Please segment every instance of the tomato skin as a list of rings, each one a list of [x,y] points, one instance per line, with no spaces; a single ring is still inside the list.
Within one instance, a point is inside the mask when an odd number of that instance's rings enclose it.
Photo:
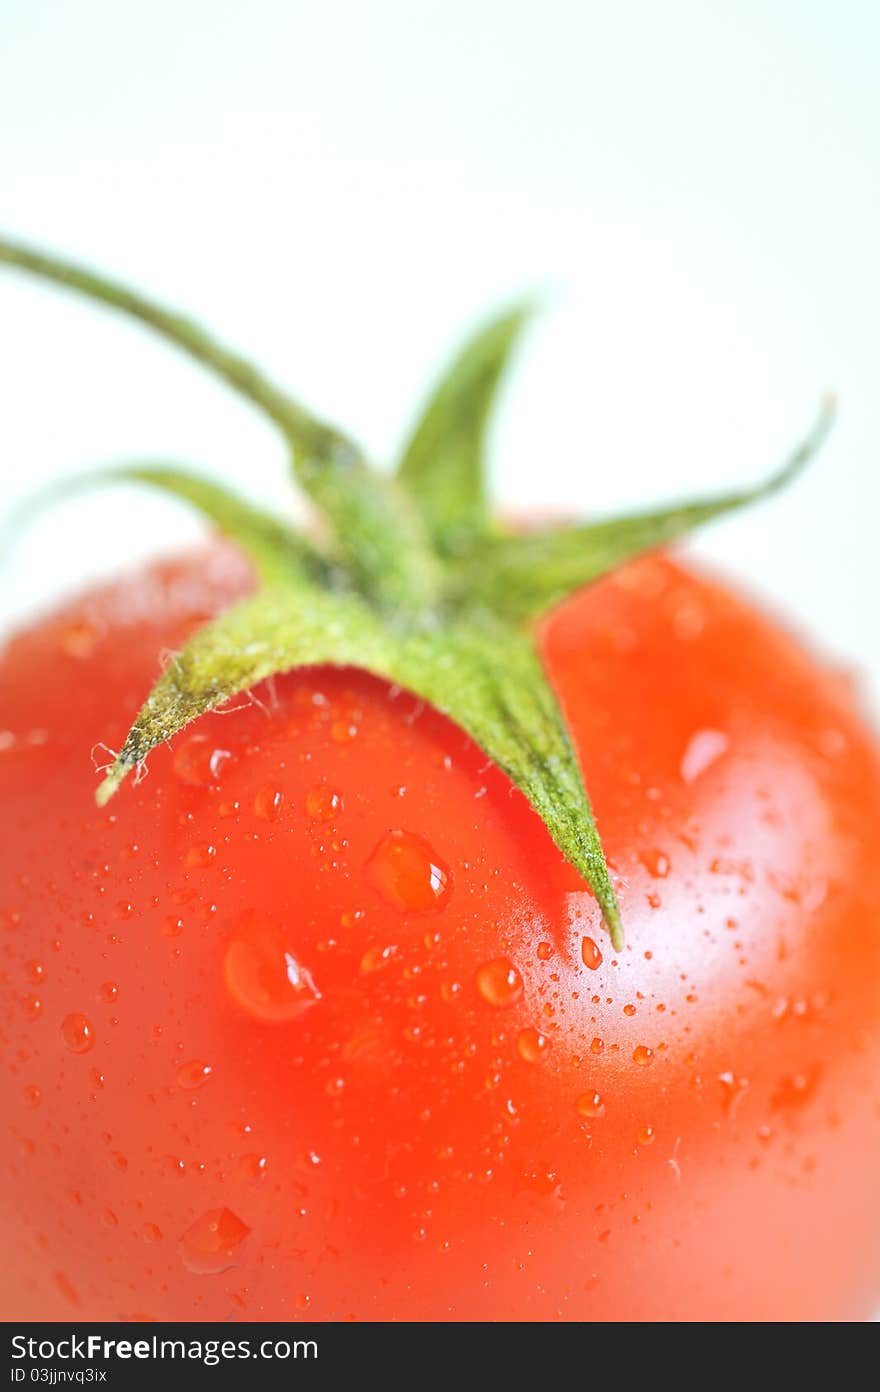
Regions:
[[[880,1125],[880,758],[843,682],[730,592],[663,559],[647,559],[572,599],[543,625],[542,650],[578,747],[624,912],[627,948],[614,955],[590,896],[520,796],[448,720],[360,672],[321,669],[282,676],[232,713],[207,717],[150,757],[149,776],[97,811],[88,750],[99,741],[118,747],[165,650],[250,582],[244,564],[220,548],[90,594],[11,641],[1,667],[0,967],[4,1002],[0,1062],[3,1230],[12,1259],[0,1274],[0,1304],[7,1319],[808,1319],[868,1317],[880,1291],[880,1199],[875,1174]]]

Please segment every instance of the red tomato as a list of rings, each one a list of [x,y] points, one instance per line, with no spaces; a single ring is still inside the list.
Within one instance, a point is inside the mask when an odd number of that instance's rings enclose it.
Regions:
[[[242,563],[218,549],[209,558],[158,567],[81,599],[11,642],[0,670],[2,1032],[3,1308],[6,1319],[791,1319],[867,1317],[880,1292],[880,989],[880,759],[843,682],[727,590],[661,560],[644,561],[572,599],[544,625],[543,651],[579,749],[622,904],[628,946],[614,955],[591,897],[519,794],[454,725],[409,697],[357,671],[316,669],[281,677],[227,714],[206,717],[150,758],[149,776],[97,811],[89,750],[100,739],[117,748],[166,651],[248,582]]]

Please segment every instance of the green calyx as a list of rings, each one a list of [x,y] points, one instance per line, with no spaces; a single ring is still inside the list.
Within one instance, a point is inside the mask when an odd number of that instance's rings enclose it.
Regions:
[[[393,474],[376,471],[353,440],[313,415],[241,356],[218,343],[190,320],[155,305],[134,291],[26,247],[0,239],[0,261],[72,289],[134,318],[203,364],[273,420],[290,446],[293,474],[325,523],[316,541],[205,478],[182,467],[145,461],[80,475],[50,493],[123,481],[146,484],[190,504],[249,554],[259,578],[258,590],[197,631],[155,684],[95,797],[102,806],[152,751],[194,719],[276,673],[319,663],[359,667],[415,693],[459,724],[524,794],[563,853],[593,890],[615,949],[624,945],[620,914],[577,759],[533,640],[533,622],[558,600],[630,559],[716,517],[767,496],[787,483],[815,452],[832,419],[832,404],[826,401],[814,430],[780,471],[756,488],[608,520],[513,534],[491,516],[485,485],[485,437],[498,387],[530,313],[519,306],[495,318],[465,345],[429,399]]]

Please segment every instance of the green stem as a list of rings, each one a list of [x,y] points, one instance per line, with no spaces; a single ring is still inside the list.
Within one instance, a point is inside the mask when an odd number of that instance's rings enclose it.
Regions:
[[[415,615],[436,604],[440,586],[439,570],[428,538],[427,527],[401,485],[368,469],[360,448],[342,432],[315,417],[286,392],[271,382],[252,362],[217,341],[191,319],[155,304],[132,289],[80,266],[0,237],[0,261],[82,294],[135,319],[183,351],[248,399],[279,426],[292,448],[294,469],[300,484],[331,523],[342,558],[356,585],[387,611]]]

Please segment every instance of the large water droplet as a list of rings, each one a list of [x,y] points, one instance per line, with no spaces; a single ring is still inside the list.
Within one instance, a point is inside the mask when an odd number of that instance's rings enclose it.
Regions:
[[[632,1057],[635,1063],[640,1066],[646,1066],[652,1062],[654,1055],[654,1050],[648,1046],[640,1044],[635,1047]]]
[[[605,1107],[601,1095],[596,1091],[590,1091],[581,1095],[577,1100],[575,1105],[579,1114],[587,1118],[599,1118],[605,1115]]]
[[[64,1019],[61,1026],[62,1037],[67,1048],[72,1052],[81,1054],[90,1050],[94,1043],[94,1028],[88,1017],[78,1012],[73,1012]]]
[[[584,965],[591,970],[596,970],[602,964],[603,958],[601,951],[593,939],[588,936],[582,937],[581,948],[581,955]]]
[[[178,1086],[184,1090],[192,1090],[202,1087],[211,1077],[213,1070],[211,1065],[201,1060],[192,1060],[180,1066],[177,1072],[176,1078]]]
[[[343,812],[343,799],[341,793],[325,784],[318,784],[309,789],[305,801],[306,814],[313,820],[322,821],[331,821]]]
[[[227,946],[224,962],[224,974],[227,987],[238,1006],[260,1020],[285,1021],[294,1019],[321,998],[310,972],[300,961],[286,931],[271,923],[254,915],[246,915]]]
[[[450,892],[452,880],[450,871],[421,836],[405,830],[396,829],[386,833],[374,850],[366,865],[367,878],[387,902],[404,911],[427,911],[441,907]]]
[[[517,1037],[517,1051],[520,1057],[526,1062],[533,1063],[540,1061],[545,1055],[549,1047],[550,1042],[548,1038],[535,1028],[529,1027],[522,1030]]]
[[[498,958],[484,964],[476,971],[476,983],[478,991],[485,1001],[496,1007],[502,1008],[510,1006],[519,999],[523,991],[523,980],[516,966],[508,958]]]
[[[220,1274],[236,1264],[240,1258],[240,1248],[250,1231],[249,1227],[228,1208],[219,1208],[204,1213],[189,1227],[180,1240],[179,1248],[183,1262],[187,1269],[195,1274],[204,1275]]]
[[[273,785],[267,785],[258,791],[254,800],[254,811],[257,816],[266,821],[276,821],[280,815],[284,805],[284,794],[282,790]]]
[[[230,751],[216,747],[213,739],[204,734],[197,734],[190,737],[176,747],[173,756],[173,767],[176,774],[182,781],[193,786],[207,786],[218,782],[224,766],[230,757]]]

